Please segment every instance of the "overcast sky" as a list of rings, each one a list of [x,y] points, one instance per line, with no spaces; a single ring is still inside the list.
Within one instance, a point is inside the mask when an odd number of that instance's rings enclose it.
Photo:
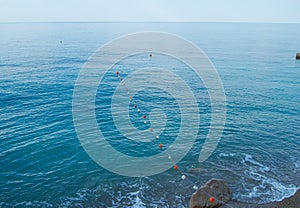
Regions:
[[[63,21],[189,21],[212,22],[277,22],[300,23],[300,0],[229,0],[105,0],[12,0],[0,0],[0,22],[26,22]]]

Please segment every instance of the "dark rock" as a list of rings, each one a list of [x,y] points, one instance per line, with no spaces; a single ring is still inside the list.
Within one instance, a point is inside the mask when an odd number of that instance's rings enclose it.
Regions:
[[[296,59],[299,60],[300,60],[300,53],[297,53],[296,55]]]
[[[229,188],[226,184],[225,181],[216,179],[212,179],[209,181],[203,186],[195,192],[192,196],[190,200],[190,208],[215,208],[220,207],[226,203],[230,200],[231,200],[232,196],[231,190]],[[210,197],[214,197],[214,202],[210,202]]]

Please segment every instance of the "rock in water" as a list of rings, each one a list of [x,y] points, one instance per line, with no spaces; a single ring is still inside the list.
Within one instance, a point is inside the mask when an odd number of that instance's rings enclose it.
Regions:
[[[300,60],[300,53],[297,53],[296,55],[296,59],[299,60]]]
[[[190,174],[205,173],[209,172],[205,169],[197,168],[191,168],[193,169],[189,169],[188,172]]]
[[[231,191],[225,182],[226,181],[216,179],[212,179],[209,181],[203,186],[195,192],[192,196],[190,200],[190,208],[216,208],[220,207],[230,200],[231,200],[232,196],[232,192]],[[210,197],[214,197],[214,201],[210,203]]]

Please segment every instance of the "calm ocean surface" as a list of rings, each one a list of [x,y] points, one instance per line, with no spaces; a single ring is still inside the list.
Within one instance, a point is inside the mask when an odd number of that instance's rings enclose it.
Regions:
[[[268,202],[292,195],[300,185],[300,61],[295,61],[295,54],[300,51],[300,24],[237,24],[205,23],[30,23],[23,24],[0,24],[0,207],[171,207],[187,207],[194,185],[201,186],[212,177],[224,179],[233,191],[234,197],[240,200],[257,203]],[[179,173],[171,169],[165,172],[151,177],[137,178],[124,177],[110,172],[99,166],[89,157],[80,144],[76,134],[72,114],[72,99],[74,86],[80,69],[97,48],[109,41],[122,35],[143,31],[159,31],[173,33],[192,41],[207,54],[215,66],[223,82],[227,99],[227,117],[224,132],[216,150],[206,162],[200,164],[196,161],[209,129],[210,115],[210,103],[207,92],[200,80],[194,80],[191,74],[181,74],[193,90],[198,101],[201,118],[200,130],[195,144],[183,160],[177,164],[186,172],[191,168],[201,168],[207,170],[197,174],[187,174],[188,180],[182,180]],[[126,140],[122,142],[115,142],[114,138],[120,138],[109,113],[110,99],[118,83],[113,70],[107,74],[103,87],[107,87],[107,91],[98,91],[96,98],[96,117],[101,129],[114,147],[120,151],[133,156],[153,155],[158,153],[156,148],[143,151],[146,147],[132,144]],[[178,105],[163,92],[155,92],[152,97],[150,88],[139,95],[145,100],[144,108],[150,108],[157,105],[170,105],[175,107],[164,109],[173,119],[164,138],[166,144],[171,144],[179,128]],[[151,63],[146,53],[119,64],[119,68],[126,67],[130,68],[150,65],[179,68],[181,64],[160,55],[154,55]],[[122,71],[125,78],[130,72]],[[142,128],[142,124],[137,123],[137,128]]]

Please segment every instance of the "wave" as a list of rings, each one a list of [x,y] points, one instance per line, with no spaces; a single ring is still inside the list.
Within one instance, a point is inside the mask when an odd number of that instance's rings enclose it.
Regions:
[[[242,154],[243,158],[241,162],[245,167],[244,173],[242,179],[243,183],[243,187],[245,188],[246,193],[236,193],[234,198],[236,198],[250,202],[261,203],[265,203],[273,201],[279,201],[296,193],[297,189],[296,185],[292,184],[288,184],[281,181],[274,177],[271,168],[257,161],[249,154]]]
[[[41,207],[45,208],[52,207],[54,206],[52,204],[45,201],[21,201],[23,202],[18,202],[10,203],[0,202],[0,207],[11,207],[18,208],[22,208],[26,207],[24,208]]]

